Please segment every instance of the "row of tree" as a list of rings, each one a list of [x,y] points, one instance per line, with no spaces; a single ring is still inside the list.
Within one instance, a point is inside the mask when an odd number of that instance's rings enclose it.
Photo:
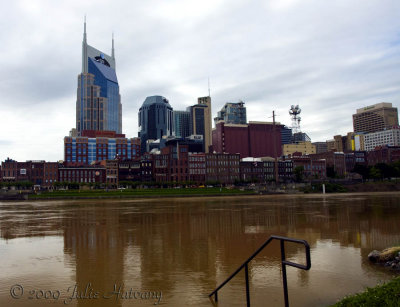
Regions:
[[[357,164],[352,171],[361,175],[364,181],[372,179],[373,180],[381,180],[395,178],[400,178],[400,160],[389,164],[385,163],[378,163],[373,166],[368,166]]]

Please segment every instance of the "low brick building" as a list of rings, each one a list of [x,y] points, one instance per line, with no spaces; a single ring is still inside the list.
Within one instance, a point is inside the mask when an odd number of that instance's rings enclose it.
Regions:
[[[189,180],[195,182],[199,184],[204,184],[206,180],[206,158],[205,153],[193,153],[189,152],[188,158],[188,162]]]
[[[206,154],[206,181],[210,181],[219,182],[223,184],[231,184],[236,181],[240,180],[240,154],[229,154],[225,153],[221,154],[213,154],[209,153],[211,154]]]
[[[60,165],[58,169],[58,182],[75,183],[97,183],[102,184],[106,183],[106,167],[97,165],[93,166],[76,166],[78,167]]]
[[[373,150],[368,152],[367,157],[368,165],[373,166],[378,163],[384,163],[389,164],[400,160],[400,146],[379,146],[381,147],[377,147]]]

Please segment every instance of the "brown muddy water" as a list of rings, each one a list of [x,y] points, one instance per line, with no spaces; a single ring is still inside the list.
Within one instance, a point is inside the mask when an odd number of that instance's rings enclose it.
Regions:
[[[272,234],[307,240],[311,247],[312,270],[304,271],[287,267],[290,306],[328,306],[344,296],[393,278],[394,272],[368,263],[367,255],[372,250],[400,244],[400,193],[381,193],[376,194],[293,195],[211,198],[189,198],[158,200],[99,200],[20,202],[0,202],[0,306],[212,306],[208,294],[226,278],[256,250]],[[279,243],[273,242],[249,265],[251,306],[283,306]],[[219,294],[219,306],[245,306],[245,290],[244,273],[239,273]],[[303,246],[287,243],[287,258],[294,262],[305,263]]]

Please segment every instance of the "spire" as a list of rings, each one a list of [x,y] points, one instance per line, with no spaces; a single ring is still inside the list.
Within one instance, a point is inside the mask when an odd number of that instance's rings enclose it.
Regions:
[[[86,15],[85,13],[84,20],[84,27],[83,42],[87,43],[85,42],[87,42],[86,29]]]
[[[111,55],[114,60],[115,58],[114,43],[114,34],[112,31],[112,51]]]
[[[87,47],[87,43],[86,26],[86,16],[85,14],[84,21],[84,29],[82,47],[82,73],[86,73],[88,72],[88,68]]]

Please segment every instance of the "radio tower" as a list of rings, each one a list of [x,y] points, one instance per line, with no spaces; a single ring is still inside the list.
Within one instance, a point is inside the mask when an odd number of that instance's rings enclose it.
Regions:
[[[301,112],[299,105],[291,105],[291,107],[289,111],[289,113],[292,119],[292,126],[291,128],[293,133],[296,133],[301,131],[300,128],[301,117],[299,116]]]

